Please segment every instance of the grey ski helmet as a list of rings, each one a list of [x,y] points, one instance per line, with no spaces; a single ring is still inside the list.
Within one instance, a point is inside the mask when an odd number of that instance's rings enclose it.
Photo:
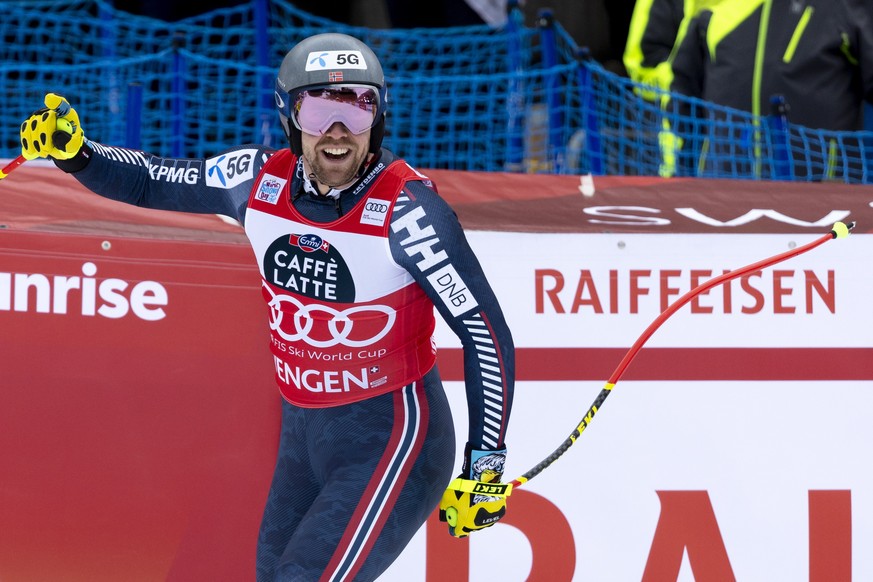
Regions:
[[[280,66],[276,81],[275,98],[281,124],[290,144],[292,152],[300,156],[302,152],[301,131],[291,119],[292,111],[298,95],[301,91],[332,85],[368,85],[375,88],[379,96],[379,102],[371,131],[369,151],[374,153],[379,151],[383,139],[387,106],[387,90],[381,64],[373,51],[357,38],[342,33],[322,33],[303,39],[287,53]]]

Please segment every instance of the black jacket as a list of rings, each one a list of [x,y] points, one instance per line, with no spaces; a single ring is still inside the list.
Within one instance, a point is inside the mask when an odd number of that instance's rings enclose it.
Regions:
[[[770,98],[774,95],[784,95],[789,107],[788,118],[793,123],[812,128],[855,131],[863,128],[863,101],[873,101],[873,2],[869,0],[725,0],[714,7],[703,11],[692,20],[673,62],[672,91],[763,116],[770,113]]]

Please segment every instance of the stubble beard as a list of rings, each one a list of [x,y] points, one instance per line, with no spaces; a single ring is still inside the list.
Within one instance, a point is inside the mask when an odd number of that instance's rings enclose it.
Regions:
[[[361,153],[353,144],[340,143],[335,145],[350,148],[350,154],[341,164],[331,163],[325,163],[314,148],[309,156],[305,156],[308,163],[310,172],[320,184],[330,188],[336,188],[349,185],[357,178],[358,171],[366,156],[366,152]]]

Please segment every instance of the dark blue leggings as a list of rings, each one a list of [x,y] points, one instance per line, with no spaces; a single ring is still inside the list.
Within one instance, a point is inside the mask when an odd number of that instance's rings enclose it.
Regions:
[[[257,582],[375,580],[398,556],[433,511],[453,475],[455,444],[453,418],[435,366],[423,379],[394,392],[352,404],[330,408],[304,409],[283,402],[282,428],[277,462],[260,530],[257,552]]]

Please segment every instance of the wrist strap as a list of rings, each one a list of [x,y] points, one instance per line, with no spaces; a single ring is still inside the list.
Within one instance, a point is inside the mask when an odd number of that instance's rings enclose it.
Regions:
[[[508,497],[512,492],[513,487],[512,483],[484,483],[460,478],[456,478],[449,484],[448,489],[468,493],[478,494],[496,497]]]
[[[52,159],[57,167],[67,173],[75,173],[85,168],[90,162],[93,155],[93,151],[85,141],[82,146],[79,152],[71,158],[66,160]]]

